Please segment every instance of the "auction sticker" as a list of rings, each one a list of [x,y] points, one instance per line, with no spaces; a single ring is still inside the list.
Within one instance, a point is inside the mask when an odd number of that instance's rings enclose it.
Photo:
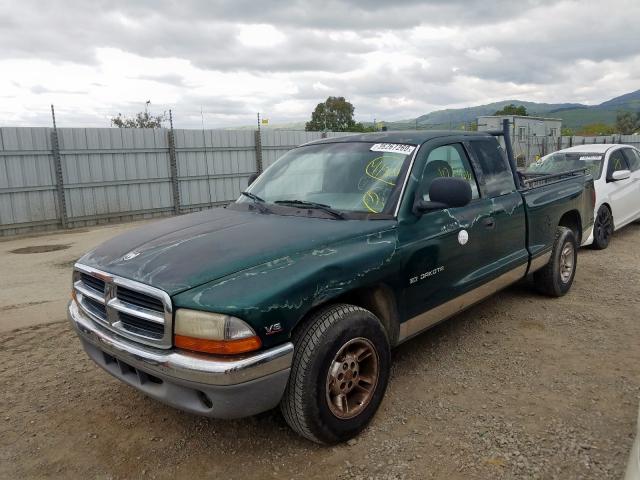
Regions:
[[[382,152],[397,153],[405,155],[409,155],[417,148],[413,145],[402,144],[384,143],[378,143],[373,145],[370,149],[370,151],[378,152]]]

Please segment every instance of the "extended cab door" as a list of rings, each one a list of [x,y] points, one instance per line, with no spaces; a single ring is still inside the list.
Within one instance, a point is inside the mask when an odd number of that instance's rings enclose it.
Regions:
[[[405,287],[403,293],[404,321],[401,326],[400,340],[407,338],[452,315],[491,293],[492,284],[486,284],[494,278],[495,259],[497,255],[508,256],[512,245],[515,250],[515,241],[501,248],[499,236],[505,232],[515,238],[515,223],[506,223],[501,212],[507,208],[503,201],[494,206],[494,199],[482,195],[467,149],[461,142],[438,144],[438,142],[422,148],[411,177],[418,181],[410,202],[418,195],[427,201],[430,183],[437,177],[452,176],[468,179],[472,189],[472,202],[466,206],[432,211],[400,223],[398,234],[398,247],[403,261],[401,273]],[[518,209],[518,204],[513,204],[508,215],[520,215],[524,237],[524,215]]]
[[[508,273],[524,264],[528,264],[529,256],[526,240],[526,217],[523,199],[521,194],[517,192],[511,169],[505,153],[495,137],[478,137],[469,139],[468,145],[471,155],[471,160],[476,170],[482,198],[490,200],[491,208],[490,218],[486,220],[492,227],[484,231],[483,241],[484,243],[483,254],[486,264],[485,268],[489,276],[496,276]]]

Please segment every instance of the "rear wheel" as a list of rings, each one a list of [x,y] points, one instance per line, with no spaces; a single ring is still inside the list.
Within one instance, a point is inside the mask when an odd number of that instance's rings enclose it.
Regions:
[[[550,296],[559,297],[564,295],[569,291],[574,280],[577,262],[577,254],[578,246],[575,234],[570,228],[558,226],[550,260],[546,266],[534,273],[534,282],[536,287],[540,292]]]
[[[602,205],[598,210],[594,223],[593,240],[593,248],[599,250],[607,248],[614,230],[613,216],[611,210],[606,205]]]
[[[384,328],[378,319],[369,311],[352,305],[340,304],[322,309],[314,314],[294,335],[295,352],[289,381],[281,405],[283,416],[293,430],[312,441],[329,444],[348,440],[364,429],[378,409],[386,389],[390,368],[390,347]]]

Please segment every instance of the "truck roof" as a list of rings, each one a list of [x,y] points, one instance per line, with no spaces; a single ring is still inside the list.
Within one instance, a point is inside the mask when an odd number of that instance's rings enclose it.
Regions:
[[[408,130],[404,131],[390,131],[365,133],[322,139],[306,143],[306,145],[313,144],[332,143],[355,142],[397,143],[410,144],[419,145],[431,139],[448,136],[463,136],[486,137],[491,135],[486,132],[466,131],[456,130]]]

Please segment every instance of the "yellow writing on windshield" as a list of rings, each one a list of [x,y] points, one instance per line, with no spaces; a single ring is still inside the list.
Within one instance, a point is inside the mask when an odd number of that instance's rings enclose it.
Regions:
[[[374,179],[394,187],[396,178],[399,175],[403,159],[393,156],[381,156],[373,159],[366,165],[365,170],[366,175]]]
[[[384,207],[384,203],[382,199],[378,193],[372,190],[369,190],[364,193],[362,201],[364,205],[370,212],[375,213],[380,213]]]

